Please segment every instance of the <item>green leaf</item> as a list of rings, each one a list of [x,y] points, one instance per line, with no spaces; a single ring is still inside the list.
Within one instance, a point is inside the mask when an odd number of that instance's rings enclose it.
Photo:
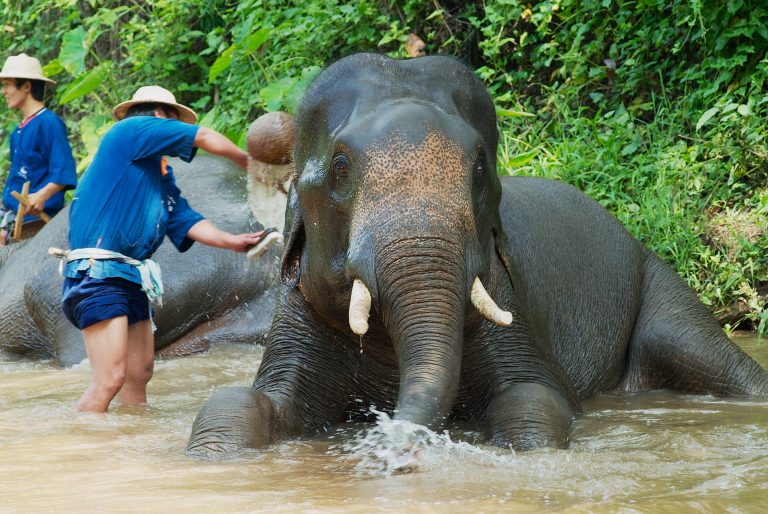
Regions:
[[[100,114],[91,114],[86,116],[80,121],[79,126],[80,136],[86,151],[86,155],[79,159],[77,169],[78,173],[82,173],[91,162],[97,151],[101,138],[112,125],[113,123],[111,116]]]
[[[64,34],[58,59],[64,69],[74,77],[80,76],[85,70],[85,59],[88,50],[86,44],[87,32],[82,26],[74,29]]]
[[[739,114],[746,117],[747,116],[751,114],[751,110],[749,105],[745,104],[742,104],[738,106],[737,110]]]
[[[396,39],[395,38],[395,37],[390,34],[386,34],[377,42],[377,46],[379,47],[387,44]]]
[[[224,51],[216,60],[212,65],[209,71],[209,77],[208,82],[213,83],[219,75],[228,69],[232,63],[232,55],[237,45],[233,44]]]
[[[247,146],[247,130],[242,130],[239,135],[234,141],[236,141],[237,146],[241,148],[246,148]]]
[[[442,9],[438,9],[434,11],[428,16],[427,16],[426,20],[430,20],[434,18],[439,16],[443,16],[444,12],[444,10]]]
[[[261,28],[249,36],[248,41],[247,48],[248,52],[253,52],[257,50],[269,39],[270,33],[270,29],[266,28]]]
[[[537,156],[539,150],[533,150],[531,151],[516,155],[512,157],[504,163],[505,166],[514,168],[523,166]]]
[[[73,81],[62,94],[60,101],[61,104],[65,104],[75,99],[79,98],[96,90],[102,83],[111,69],[111,61],[105,61],[82,76]]]
[[[625,156],[630,155],[636,152],[638,148],[638,145],[634,142],[630,142],[622,148],[621,153],[622,156]]]
[[[535,117],[536,115],[530,113],[508,109],[505,109],[497,107],[496,112],[497,116],[506,117]]]
[[[283,109],[285,98],[290,92],[294,84],[294,80],[288,77],[284,77],[278,81],[274,82],[259,90],[259,95],[265,106],[268,111],[277,111]]]
[[[43,74],[47,77],[54,76],[64,71],[64,67],[58,59],[56,59],[43,66]]]
[[[703,126],[719,111],[719,107],[713,107],[703,113],[699,119],[696,124],[696,129],[697,131]]]
[[[322,68],[313,65],[304,69],[300,78],[295,78],[291,79],[290,84],[286,83],[286,89],[283,94],[282,106],[282,110],[286,110],[287,112],[294,113],[298,107],[303,96],[307,88],[312,81],[320,72]]]
[[[214,108],[207,112],[203,118],[197,124],[202,127],[212,128],[214,127],[214,123],[216,116],[216,106]]]

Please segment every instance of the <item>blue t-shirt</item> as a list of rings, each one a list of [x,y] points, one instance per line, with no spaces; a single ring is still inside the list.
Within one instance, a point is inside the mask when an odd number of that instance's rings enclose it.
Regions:
[[[187,231],[204,217],[191,208],[175,183],[172,169],[166,165],[164,156],[177,156],[189,163],[197,152],[193,143],[199,127],[175,120],[146,116],[137,116],[125,119],[115,124],[102,139],[94,159],[79,181],[70,210],[69,248],[99,248],[115,251],[138,260],[150,258],[167,235],[180,252],[185,252],[194,242],[187,237]],[[119,277],[141,283],[139,274],[135,267],[116,261],[91,261],[84,259],[68,263],[64,270],[64,277],[80,278],[86,273],[94,278]]]
[[[8,208],[14,211],[18,209],[19,202],[11,195],[12,191],[21,192],[24,183],[30,181],[29,193],[37,192],[49,183],[55,183],[64,186],[63,190],[50,197],[45,203],[44,211],[52,216],[64,207],[64,191],[75,187],[77,180],[75,165],[68,139],[65,125],[61,119],[47,108],[44,108],[30,119],[16,127],[10,135],[10,155],[11,163],[8,177],[3,190],[2,203]],[[37,216],[26,215],[25,221],[36,220]]]

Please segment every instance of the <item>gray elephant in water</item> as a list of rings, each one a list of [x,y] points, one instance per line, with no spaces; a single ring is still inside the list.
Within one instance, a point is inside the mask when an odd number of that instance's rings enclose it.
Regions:
[[[182,355],[206,350],[212,344],[223,342],[259,343],[264,341],[274,310],[279,256],[282,246],[272,248],[259,259],[249,261],[242,255],[198,244],[181,254],[166,241],[154,256],[162,269],[165,289],[162,307],[155,307],[157,331],[155,337],[156,350],[165,356]],[[46,253],[49,247],[67,248],[68,209],[60,213],[33,238],[5,248],[0,248],[0,350],[33,358],[55,358],[63,365],[73,365],[86,357],[84,345],[79,331],[67,321],[60,308],[62,279],[58,272],[59,261]],[[235,233],[251,232],[261,226],[248,215],[245,173],[223,159],[201,155],[189,164],[173,159],[177,183],[192,206],[222,229]]]
[[[633,237],[600,205],[572,187],[552,180],[497,176],[496,165],[498,135],[493,102],[482,82],[459,61],[439,56],[400,61],[372,54],[357,54],[338,61],[319,75],[304,97],[296,118],[295,175],[289,194],[286,221],[286,243],[281,266],[282,286],[264,355],[253,386],[218,390],[198,412],[187,448],[191,455],[209,455],[242,447],[262,447],[285,438],[309,436],[342,422],[366,417],[369,404],[394,413],[394,417],[435,428],[454,419],[482,425],[492,443],[517,449],[568,446],[570,426],[584,398],[606,390],[636,391],[659,388],[722,395],[768,395],[768,373],[729,340],[703,304],[674,271]]]

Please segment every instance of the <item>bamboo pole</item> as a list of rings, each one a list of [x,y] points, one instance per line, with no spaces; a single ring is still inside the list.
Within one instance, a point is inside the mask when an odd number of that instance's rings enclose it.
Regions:
[[[22,228],[23,220],[25,214],[26,208],[24,203],[20,202],[17,211],[17,216],[15,221],[15,225],[13,235],[13,239],[18,241],[21,237]],[[26,198],[29,190],[30,184],[29,180],[23,184],[21,195],[24,198]]]
[[[27,197],[22,196],[22,195],[15,191],[11,191],[11,195],[15,198],[22,204],[26,207],[28,207],[29,202]],[[49,215],[43,211],[41,211],[38,216],[47,224],[51,219]]]

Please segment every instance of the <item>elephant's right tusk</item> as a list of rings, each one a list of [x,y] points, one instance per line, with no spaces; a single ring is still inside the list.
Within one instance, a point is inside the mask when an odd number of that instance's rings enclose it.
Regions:
[[[355,279],[353,285],[350,302],[349,313],[349,323],[350,327],[355,334],[361,335],[366,334],[369,328],[368,321],[371,305],[371,296],[369,291],[365,284],[359,279]]]
[[[476,277],[473,284],[470,297],[472,303],[482,316],[500,326],[508,326],[512,323],[513,317],[511,312],[502,310],[498,306],[490,296],[484,287],[479,277]]]

